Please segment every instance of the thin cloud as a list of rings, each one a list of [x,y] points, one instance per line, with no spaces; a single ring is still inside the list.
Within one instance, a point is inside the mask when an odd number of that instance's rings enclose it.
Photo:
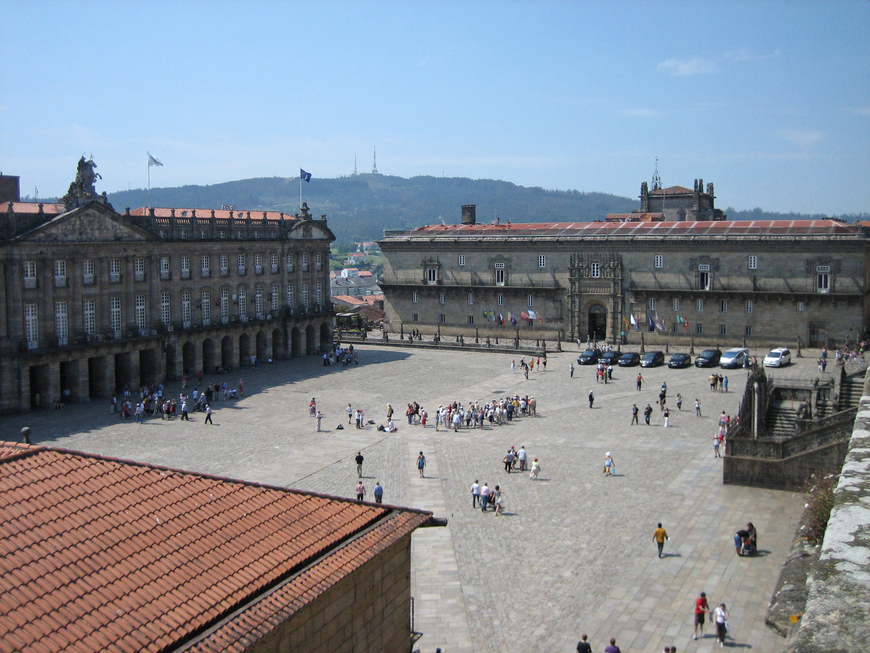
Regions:
[[[702,74],[709,74],[717,71],[717,67],[714,61],[700,57],[689,60],[670,59],[658,64],[657,69],[673,76],[686,76]]]
[[[863,107],[844,107],[843,111],[857,115],[862,116],[870,116],[870,106],[865,106]]]
[[[627,109],[623,111],[624,116],[625,115],[640,117],[652,117],[660,115],[658,111],[653,109],[643,108],[637,108],[633,109]]]
[[[824,132],[817,130],[805,130],[795,129],[793,130],[784,130],[779,133],[779,137],[791,143],[796,146],[803,148],[809,148],[821,142],[824,137]]]

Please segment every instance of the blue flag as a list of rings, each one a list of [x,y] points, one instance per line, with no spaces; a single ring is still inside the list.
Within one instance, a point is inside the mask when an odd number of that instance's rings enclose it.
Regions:
[[[310,182],[311,178],[311,173],[307,172],[300,168],[300,178],[306,182]]]

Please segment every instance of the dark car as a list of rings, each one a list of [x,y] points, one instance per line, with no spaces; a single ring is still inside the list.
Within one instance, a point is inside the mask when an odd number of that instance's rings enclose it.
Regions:
[[[719,362],[722,352],[717,349],[708,349],[701,352],[696,358],[694,362],[696,367],[715,367]]]
[[[661,351],[654,351],[652,352],[647,352],[641,359],[640,363],[642,367],[655,367],[664,364],[664,353]]]
[[[640,357],[638,353],[633,352],[629,352],[622,355],[618,360],[618,366],[637,366],[640,362]]]
[[[616,365],[619,359],[622,355],[620,351],[609,351],[602,354],[599,361],[607,365]]]
[[[687,354],[677,353],[672,356],[668,363],[668,368],[682,368],[689,367],[692,363],[691,357]]]
[[[601,358],[602,353],[600,349],[587,349],[577,359],[579,364],[584,365],[589,365],[598,363],[600,356]]]

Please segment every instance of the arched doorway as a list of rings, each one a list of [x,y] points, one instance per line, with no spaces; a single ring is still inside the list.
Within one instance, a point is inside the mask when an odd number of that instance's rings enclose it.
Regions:
[[[239,337],[239,367],[248,367],[251,363],[250,359],[251,355],[250,336],[246,333],[242,333]]]
[[[196,358],[195,345],[189,341],[183,345],[182,352],[182,372],[187,375],[196,374]]]
[[[232,339],[229,335],[222,337],[221,344],[221,366],[226,369],[233,366],[233,344]]]
[[[176,369],[176,348],[174,344],[168,343],[165,349],[165,358],[166,378],[169,380],[174,380],[177,378]]]
[[[317,353],[316,343],[315,336],[315,329],[310,323],[306,328],[306,348],[305,355],[313,355]]]
[[[587,335],[594,341],[604,341],[606,338],[606,330],[607,312],[605,307],[600,304],[594,304],[589,308],[588,315],[588,324]]]
[[[202,370],[205,373],[213,373],[216,366],[215,363],[215,347],[214,342],[210,337],[203,342],[202,349],[203,353]]]
[[[256,355],[258,360],[264,361],[269,358],[270,358],[268,350],[266,334],[262,331],[258,331],[256,335]]]
[[[291,358],[300,356],[302,355],[301,348],[301,333],[299,327],[293,326],[291,333],[291,347],[290,354]]]
[[[320,326],[320,342],[321,350],[328,348],[332,341],[332,330],[330,326],[326,322],[322,322]]]
[[[272,333],[272,358],[276,360],[285,358],[284,334],[283,330],[279,329],[274,329]]]

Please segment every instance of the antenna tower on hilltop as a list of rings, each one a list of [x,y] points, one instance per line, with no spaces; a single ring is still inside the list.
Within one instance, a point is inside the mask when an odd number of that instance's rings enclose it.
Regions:
[[[662,188],[661,181],[657,166],[658,162],[658,158],[656,156],[656,161],[655,170],[654,174],[652,178],[651,190],[658,190]]]
[[[357,168],[357,158],[355,154],[354,161],[354,167],[353,176],[357,176],[358,175]]]
[[[376,146],[374,149],[374,159],[373,163],[372,174],[378,174],[378,172],[376,162]]]

